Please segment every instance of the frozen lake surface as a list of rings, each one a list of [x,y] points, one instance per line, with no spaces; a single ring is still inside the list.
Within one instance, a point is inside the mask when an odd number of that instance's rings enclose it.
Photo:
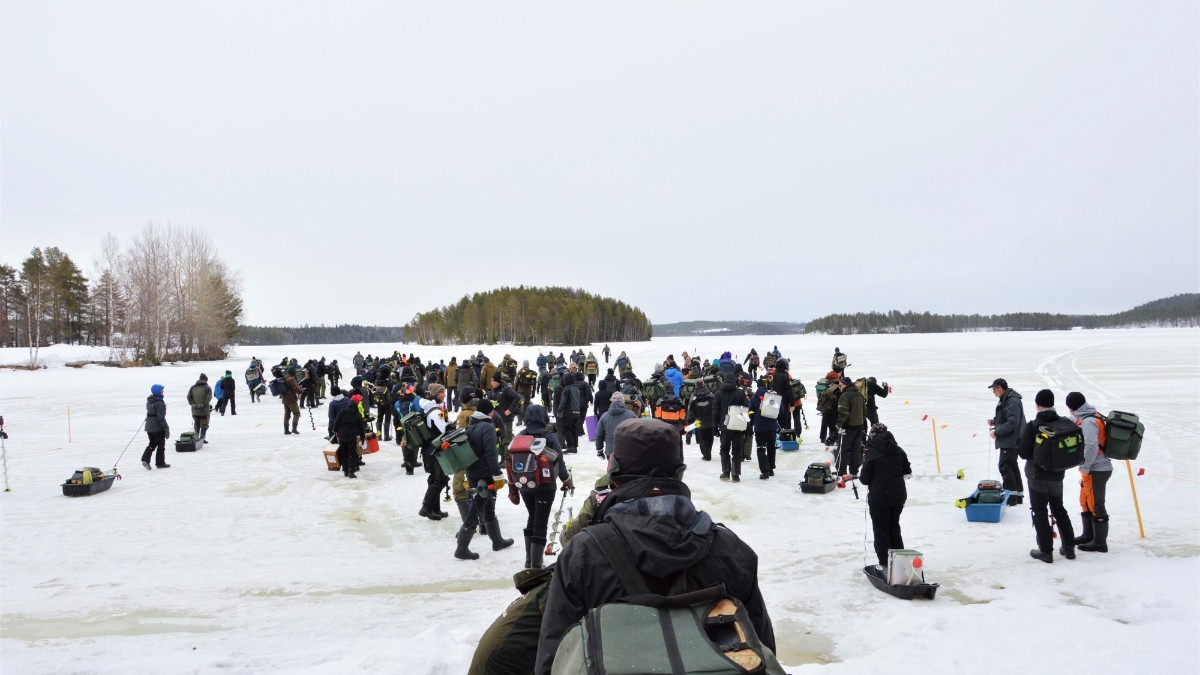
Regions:
[[[1145,329],[1054,332],[871,336],[767,336],[672,338],[610,346],[628,353],[641,377],[666,356],[686,350],[706,357],[779,347],[810,391],[801,451],[780,454],[776,478],[720,483],[718,462],[701,462],[696,445],[685,446],[694,501],[758,551],[762,590],[775,626],[781,659],[793,673],[972,673],[1011,669],[1050,673],[1200,672],[1200,516],[1197,418],[1200,413],[1200,329]],[[185,393],[202,371],[213,381],[228,368],[239,382],[252,354],[270,365],[285,357],[338,359],[347,374],[353,353],[416,352],[426,362],[483,351],[495,362],[506,353],[532,362],[539,350],[506,346],[424,348],[389,344],[238,348],[229,361],[142,368],[63,367],[65,361],[108,358],[105,350],[57,347],[41,351],[49,368],[35,372],[0,369],[0,413],[6,418],[9,492],[0,496],[0,671],[7,673],[464,673],[480,634],[516,595],[510,579],[524,558],[518,546],[496,553],[476,538],[477,562],[452,558],[457,517],[434,523],[417,516],[425,475],[405,476],[397,446],[385,444],[353,482],[323,468],[325,407],[314,411],[318,433],[305,420],[299,436],[281,434],[282,407],[276,398],[253,404],[242,387],[236,417],[213,415],[209,445],[195,454],[175,454],[172,441],[190,426]],[[986,424],[996,403],[986,385],[999,376],[1022,394],[1031,418],[1035,391],[1048,387],[1061,399],[1077,389],[1100,409],[1140,413],[1147,430],[1136,482],[1147,538],[1140,539],[1125,463],[1118,463],[1109,487],[1110,552],[1044,564],[1028,558],[1034,535],[1026,507],[1011,508],[999,524],[969,523],[953,502],[996,471]],[[924,552],[928,579],[942,585],[935,601],[904,603],[870,587],[860,569],[872,557],[864,502],[843,489],[828,495],[802,495],[796,487],[808,463],[828,459],[819,443],[813,384],[826,372],[835,345],[849,354],[851,376],[874,375],[894,388],[879,412],[912,460],[914,474],[902,523],[906,545]],[[173,439],[167,443],[171,469],[147,472],[139,466],[145,399],[153,383],[164,384]],[[110,469],[132,436],[133,442],[118,465],[123,477],[110,491],[88,498],[63,498],[59,485],[81,466]],[[572,500],[577,507],[604,466],[585,445],[569,462],[579,489]],[[505,535],[519,538],[526,512],[502,499],[496,509]],[[1069,473],[1064,500],[1078,528],[1077,485]],[[27,350],[5,349],[0,363],[23,363]],[[942,473],[933,455],[935,424]]]

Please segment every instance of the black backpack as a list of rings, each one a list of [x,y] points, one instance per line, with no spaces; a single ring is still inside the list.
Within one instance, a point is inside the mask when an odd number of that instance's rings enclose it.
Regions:
[[[1084,462],[1084,439],[1081,427],[1068,417],[1061,417],[1047,424],[1038,426],[1034,442],[1034,460],[1039,467],[1048,471],[1060,471],[1080,465]]]

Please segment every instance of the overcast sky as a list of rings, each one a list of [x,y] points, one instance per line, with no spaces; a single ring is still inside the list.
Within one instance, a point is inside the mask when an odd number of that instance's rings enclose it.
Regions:
[[[243,280],[246,324],[397,324],[471,292],[518,284],[577,286],[642,307],[654,323],[698,319],[808,320],[834,311],[902,310],[995,313],[1021,310],[1110,313],[1174,293],[1200,291],[1200,85],[1197,2],[650,2],[68,2],[3,0],[0,35],[0,261],[15,266],[36,246],[62,247],[89,275],[105,232],[126,244],[147,222],[202,227]]]

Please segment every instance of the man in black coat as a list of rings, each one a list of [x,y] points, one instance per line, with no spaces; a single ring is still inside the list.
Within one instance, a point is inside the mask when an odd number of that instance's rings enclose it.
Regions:
[[[880,568],[886,568],[888,550],[904,548],[899,520],[907,497],[905,481],[912,476],[911,466],[905,452],[897,444],[893,435],[883,423],[877,423],[872,426],[865,459],[858,480],[869,488],[867,500],[873,528],[874,546]]]
[[[487,397],[493,401],[495,412],[499,414],[503,420],[504,437],[500,441],[506,445],[513,439],[513,423],[515,418],[519,416],[524,398],[514,390],[511,385],[504,383],[502,374],[498,371],[492,375],[489,384],[491,390]]]
[[[1053,531],[1048,518],[1048,512],[1053,514],[1063,545],[1059,552],[1068,559],[1075,559],[1073,527],[1068,513],[1063,504],[1063,482],[1066,472],[1045,469],[1038,465],[1034,458],[1035,441],[1040,426],[1048,425],[1061,418],[1054,409],[1054,393],[1046,388],[1038,392],[1035,398],[1037,413],[1035,419],[1027,423],[1021,432],[1019,454],[1020,458],[1025,460],[1025,476],[1029,487],[1031,512],[1038,548],[1030,551],[1030,556],[1047,563],[1053,563]]]
[[[591,533],[596,528],[607,528],[619,535],[632,554],[632,563],[653,593],[664,594],[700,590],[724,583],[727,593],[743,602],[760,641],[774,651],[776,645],[773,627],[757,582],[757,557],[753,550],[733,533],[694,506],[688,488],[681,480],[684,470],[681,439],[674,427],[656,419],[638,419],[622,423],[617,429],[614,453],[610,459],[608,476],[615,489],[603,500],[586,528],[561,552],[547,598],[541,628],[535,674],[548,675],[559,644],[567,630],[594,608],[629,595]]]
[[[493,408],[492,402],[486,399],[480,399],[469,419],[467,429],[469,443],[477,458],[466,470],[466,481],[471,487],[472,493],[467,518],[456,535],[457,543],[455,557],[464,560],[478,560],[478,554],[471,552],[468,547],[480,522],[484,523],[495,552],[514,544],[513,539],[502,539],[495,514],[496,491],[502,483],[503,476],[499,461],[498,439],[492,414]]]
[[[744,390],[737,385],[736,374],[730,373],[724,377],[723,383],[715,395],[713,423],[721,438],[719,451],[722,471],[719,479],[740,482],[740,473],[743,451],[745,430],[736,431],[726,428],[726,416],[730,406],[741,406],[748,407],[748,401]]]
[[[563,453],[577,453],[580,428],[590,400],[590,392],[577,386],[575,373],[568,371],[563,377],[560,388],[555,392],[555,412],[558,430],[564,448]]]
[[[1017,461],[1021,435],[1026,424],[1021,395],[1009,387],[1004,378],[996,378],[990,388],[998,400],[994,417],[988,420],[991,436],[999,453],[998,468],[1004,489],[1010,492],[1008,506],[1023,504],[1023,488],[1020,469]]]

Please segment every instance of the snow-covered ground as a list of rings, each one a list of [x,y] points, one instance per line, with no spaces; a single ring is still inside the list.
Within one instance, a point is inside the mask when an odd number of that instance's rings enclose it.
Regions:
[[[794,672],[982,673],[1012,670],[1034,673],[1196,673],[1200,667],[1200,511],[1196,425],[1200,407],[1200,331],[1187,329],[836,337],[814,336],[668,338],[611,347],[628,351],[640,375],[668,354],[764,351],[777,344],[809,386],[808,428],[800,452],[782,453],[775,479],[718,482],[718,463],[701,462],[695,445],[687,446],[689,482],[698,505],[734,530],[759,552],[761,586],[775,626],[781,660]],[[41,351],[50,368],[34,372],[0,369],[0,409],[12,438],[6,441],[9,493],[0,494],[0,673],[464,673],[480,634],[515,595],[510,579],[523,558],[518,546],[495,554],[477,537],[478,562],[453,559],[455,517],[436,523],[417,517],[425,476],[404,476],[396,446],[385,445],[353,482],[323,468],[321,435],[306,422],[299,437],[281,434],[282,406],[273,398],[253,405],[242,387],[236,416],[213,416],[209,445],[193,455],[168,451],[171,469],[147,472],[138,465],[146,434],[137,432],[151,383],[165,384],[173,437],[191,426],[184,395],[201,371],[214,378],[229,368],[239,381],[251,354],[270,362],[324,356],[348,365],[353,354],[414,350],[402,345],[328,345],[242,348],[227,362],[141,368],[61,367],[61,362],[108,357],[106,352],[60,347]],[[1048,386],[1061,398],[1078,389],[1100,408],[1137,411],[1148,428],[1136,483],[1147,538],[1140,539],[1128,477],[1122,462],[1110,483],[1111,552],[1044,564],[1028,558],[1034,535],[1025,508],[1011,508],[1000,524],[968,523],[953,502],[996,471],[985,424],[996,404],[987,384],[1001,376],[1024,395],[1029,416],[1035,391]],[[873,589],[860,573],[869,551],[864,502],[843,489],[829,495],[802,495],[796,486],[808,462],[823,461],[811,385],[826,371],[834,346],[848,352],[853,376],[875,375],[895,389],[879,410],[914,464],[902,525],[907,545],[924,551],[928,578],[942,585],[935,601],[902,602]],[[85,498],[63,498],[59,485],[82,465],[110,469],[117,457],[123,478],[108,492]],[[604,466],[586,450],[569,460],[579,486],[588,486]],[[501,499],[498,511],[505,535],[519,537],[525,511]],[[426,362],[476,351],[466,347],[414,349]],[[482,347],[494,361],[506,353],[533,361],[537,348]],[[27,350],[0,350],[0,363],[24,363]],[[1075,482],[1067,480],[1068,508],[1078,525]],[[324,429],[325,407],[315,411],[318,430]],[[935,425],[942,473],[933,455]]]

